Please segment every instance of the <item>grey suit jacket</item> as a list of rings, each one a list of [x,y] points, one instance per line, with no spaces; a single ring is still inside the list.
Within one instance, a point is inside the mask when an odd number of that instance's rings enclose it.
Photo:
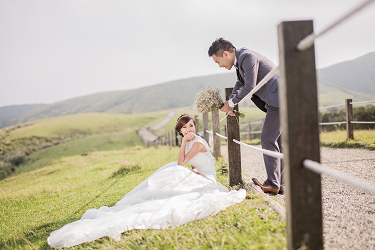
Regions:
[[[236,49],[236,57],[238,65],[239,72],[243,80],[244,84],[243,86],[237,78],[236,84],[230,97],[235,104],[244,98],[272,69],[276,65],[270,61],[270,60],[258,53],[254,51],[250,50],[246,48]],[[279,73],[278,73],[270,79],[264,86],[255,93],[258,96],[267,104],[274,107],[279,107],[278,91],[279,77]]]

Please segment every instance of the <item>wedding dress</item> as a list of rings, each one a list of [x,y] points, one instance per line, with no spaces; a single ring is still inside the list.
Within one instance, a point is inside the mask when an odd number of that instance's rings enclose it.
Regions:
[[[237,204],[245,199],[246,193],[245,189],[228,191],[228,189],[216,181],[215,161],[205,140],[196,135],[193,140],[187,143],[185,151],[189,151],[195,142],[202,143],[208,152],[199,152],[188,162],[206,177],[204,177],[195,173],[187,167],[181,166],[174,162],[169,163],[159,169],[144,181],[127,194],[112,207],[103,206],[98,209],[91,209],[85,212],[81,219],[71,223],[51,233],[47,240],[49,245],[56,248],[69,247],[98,239],[105,236],[111,237],[118,242],[121,238],[121,233],[133,229],[162,229],[187,223],[214,215],[230,206]]]

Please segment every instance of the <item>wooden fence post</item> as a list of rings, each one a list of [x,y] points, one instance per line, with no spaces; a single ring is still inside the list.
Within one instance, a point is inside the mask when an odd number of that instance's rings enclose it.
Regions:
[[[179,132],[175,131],[175,142],[176,146],[180,146],[179,143],[178,137],[178,133]]]
[[[228,127],[224,126],[224,134],[226,138],[227,136],[227,128]],[[228,140],[229,139],[226,139],[226,143]]]
[[[314,46],[302,52],[296,50],[296,44],[302,39],[313,32],[313,21],[293,21],[283,22],[278,25],[280,69],[280,108],[284,157],[283,161],[284,165],[285,189],[286,193],[287,231],[288,249],[323,249],[322,211],[321,190],[321,176],[303,167],[302,162],[306,158],[320,163],[320,152],[317,97],[316,72]]]
[[[227,140],[228,158],[229,180],[229,185],[232,186],[242,183],[241,166],[241,152],[240,145],[234,142],[233,139],[240,141],[240,131],[239,124],[235,116],[227,116],[227,124],[226,128]],[[225,88],[225,97],[228,101],[233,89],[234,88]],[[234,108],[235,111],[239,111],[237,104]]]
[[[207,129],[208,131],[208,113],[203,113],[203,136],[204,140],[208,143],[209,146],[209,133],[206,132]]]
[[[170,134],[171,140],[170,138],[171,142],[171,145],[172,147],[175,146],[174,143],[174,134],[172,129],[170,132]]]
[[[252,137],[251,130],[251,121],[250,123],[249,121],[248,126],[249,139],[251,142]]]
[[[213,140],[213,155],[217,161],[218,158],[221,154],[221,148],[220,137],[219,137],[214,133],[220,133],[220,127],[219,114],[219,110],[216,110],[212,111],[212,122]]]
[[[353,121],[353,112],[352,99],[347,99],[345,100],[346,110],[346,125],[347,135],[347,139],[354,139],[354,124],[350,122]]]
[[[195,115],[195,118],[194,118],[196,122],[196,133],[198,136],[199,130],[199,116],[197,115]]]

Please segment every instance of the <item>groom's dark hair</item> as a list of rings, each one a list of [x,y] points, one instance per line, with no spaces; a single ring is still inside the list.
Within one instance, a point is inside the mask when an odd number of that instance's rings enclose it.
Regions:
[[[209,48],[208,53],[209,57],[212,57],[213,54],[218,57],[222,57],[224,51],[227,51],[232,53],[235,49],[235,48],[232,43],[222,38],[219,38],[215,40]]]

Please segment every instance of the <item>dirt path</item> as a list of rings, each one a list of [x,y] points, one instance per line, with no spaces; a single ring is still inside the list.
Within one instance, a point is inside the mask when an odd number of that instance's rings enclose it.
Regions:
[[[169,113],[166,118],[159,123],[154,126],[149,128],[149,130],[145,128],[143,128],[137,131],[138,136],[142,139],[142,140],[147,146],[147,142],[150,142],[155,140],[159,137],[149,132],[152,131],[153,131],[163,127],[164,126],[173,118],[176,112],[177,111],[173,111]]]
[[[322,180],[323,222],[324,227],[325,249],[375,249],[375,196],[361,190],[352,186],[323,175]],[[375,151],[371,151],[363,149],[336,149],[321,147],[321,161],[323,165],[362,179],[375,186]],[[247,148],[241,147],[242,152],[242,171],[249,180],[254,177],[263,182],[266,178],[266,174],[262,154]],[[281,204],[285,204],[285,195],[276,195],[275,197]],[[222,154],[227,155],[227,150],[226,146],[222,146]]]

